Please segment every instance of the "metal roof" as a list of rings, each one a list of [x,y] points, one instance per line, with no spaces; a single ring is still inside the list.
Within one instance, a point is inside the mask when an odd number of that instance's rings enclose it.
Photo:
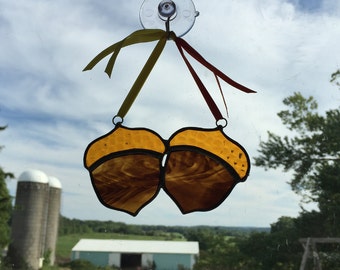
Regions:
[[[57,189],[62,189],[62,186],[60,181],[56,177],[50,176],[49,177],[49,186]]]
[[[165,241],[131,240],[108,240],[86,239],[81,239],[72,249],[72,251],[99,252],[126,253],[149,253],[154,254],[158,253],[165,254],[199,254],[199,242],[172,241]]]
[[[18,181],[19,182],[34,182],[39,183],[46,184],[50,181],[49,180],[47,176],[44,172],[37,170],[36,170],[31,169],[24,172],[19,176]]]

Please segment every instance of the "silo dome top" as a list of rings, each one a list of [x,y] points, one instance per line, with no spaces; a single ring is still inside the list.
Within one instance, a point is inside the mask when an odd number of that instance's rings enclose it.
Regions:
[[[18,181],[21,182],[32,182],[48,184],[49,180],[49,179],[45,173],[41,171],[37,170],[29,170],[25,171],[19,176]]]
[[[50,176],[49,177],[49,186],[55,188],[62,189],[62,187],[61,183],[56,177]]]

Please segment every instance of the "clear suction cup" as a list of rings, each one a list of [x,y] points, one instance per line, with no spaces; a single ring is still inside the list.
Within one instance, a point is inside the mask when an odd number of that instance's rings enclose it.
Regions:
[[[199,14],[191,0],[177,0],[173,1],[169,0],[144,0],[140,10],[140,19],[142,26],[146,29],[162,29],[166,30],[166,24],[169,19],[169,30],[174,32],[178,37],[185,35],[193,27],[196,18]]]

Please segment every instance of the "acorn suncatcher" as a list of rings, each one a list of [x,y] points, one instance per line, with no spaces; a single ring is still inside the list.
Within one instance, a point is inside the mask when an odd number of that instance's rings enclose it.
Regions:
[[[140,15],[143,26],[147,28],[163,23],[166,29],[144,29],[136,31],[124,39],[108,47],[100,53],[86,66],[84,70],[90,70],[105,57],[110,56],[105,71],[110,77],[117,57],[122,48],[133,44],[156,41],[158,42],[130,90],[113,121],[115,127],[110,132],[98,138],[89,144],[85,151],[84,158],[84,166],[89,171],[93,187],[101,203],[108,208],[125,212],[133,216],[137,215],[143,207],[150,203],[158,194],[160,189],[164,190],[175,203],[183,214],[199,211],[209,211],[217,207],[226,199],[237,183],[245,181],[249,175],[250,167],[249,157],[245,149],[237,142],[226,135],[222,130],[225,126],[221,124],[225,119],[211,96],[187,58],[186,53],[211,71],[214,75],[221,92],[220,79],[234,87],[246,93],[256,92],[234,81],[207,61],[183,39],[170,30],[170,26],[174,23],[182,36],[190,30],[198,13],[190,0],[182,0],[179,5],[172,1],[162,1],[154,7],[156,0],[145,0],[142,6]],[[216,121],[215,128],[185,127],[177,131],[167,141],[154,131],[146,128],[131,128],[123,125],[123,120],[126,115],[163,50],[167,41],[174,41],[179,51]],[[154,21],[150,27],[150,16]]]

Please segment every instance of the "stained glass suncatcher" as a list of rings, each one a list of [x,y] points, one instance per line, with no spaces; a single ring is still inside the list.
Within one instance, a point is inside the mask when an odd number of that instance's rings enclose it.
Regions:
[[[144,128],[136,129],[127,128],[118,123],[115,129],[91,143],[85,151],[85,167],[89,170],[93,186],[100,201],[107,207],[126,212],[132,215],[137,215],[140,210],[154,199],[162,187],[177,205],[183,214],[198,211],[208,211],[214,209],[224,201],[236,184],[245,180],[250,172],[249,158],[243,147],[225,135],[219,126],[214,129],[192,128],[185,128],[178,131],[167,141],[162,139],[156,132]]]
[[[199,211],[209,211],[219,206],[228,196],[233,189],[235,185],[246,180],[249,174],[250,168],[249,156],[241,145],[227,136],[223,131],[224,125],[220,123],[225,119],[213,99],[190,63],[187,56],[190,56],[208,69],[214,74],[218,86],[223,96],[219,79],[246,93],[256,92],[234,81],[207,61],[183,39],[179,37],[173,32],[169,30],[170,17],[165,22],[167,30],[151,29],[138,30],[121,41],[110,46],[100,53],[86,66],[84,70],[90,70],[100,61],[111,54],[105,71],[110,77],[119,52],[123,47],[139,43],[158,41],[145,65],[136,80],[114,119],[114,129],[90,143],[87,148],[84,155],[84,166],[89,171],[93,187],[101,203],[107,207],[135,216],[158,195],[162,188],[176,204],[183,214]],[[123,125],[123,120],[139,93],[143,85],[162,52],[168,40],[174,42],[216,121],[216,128],[186,127],[176,131],[167,141],[154,131],[146,128],[130,128]]]

